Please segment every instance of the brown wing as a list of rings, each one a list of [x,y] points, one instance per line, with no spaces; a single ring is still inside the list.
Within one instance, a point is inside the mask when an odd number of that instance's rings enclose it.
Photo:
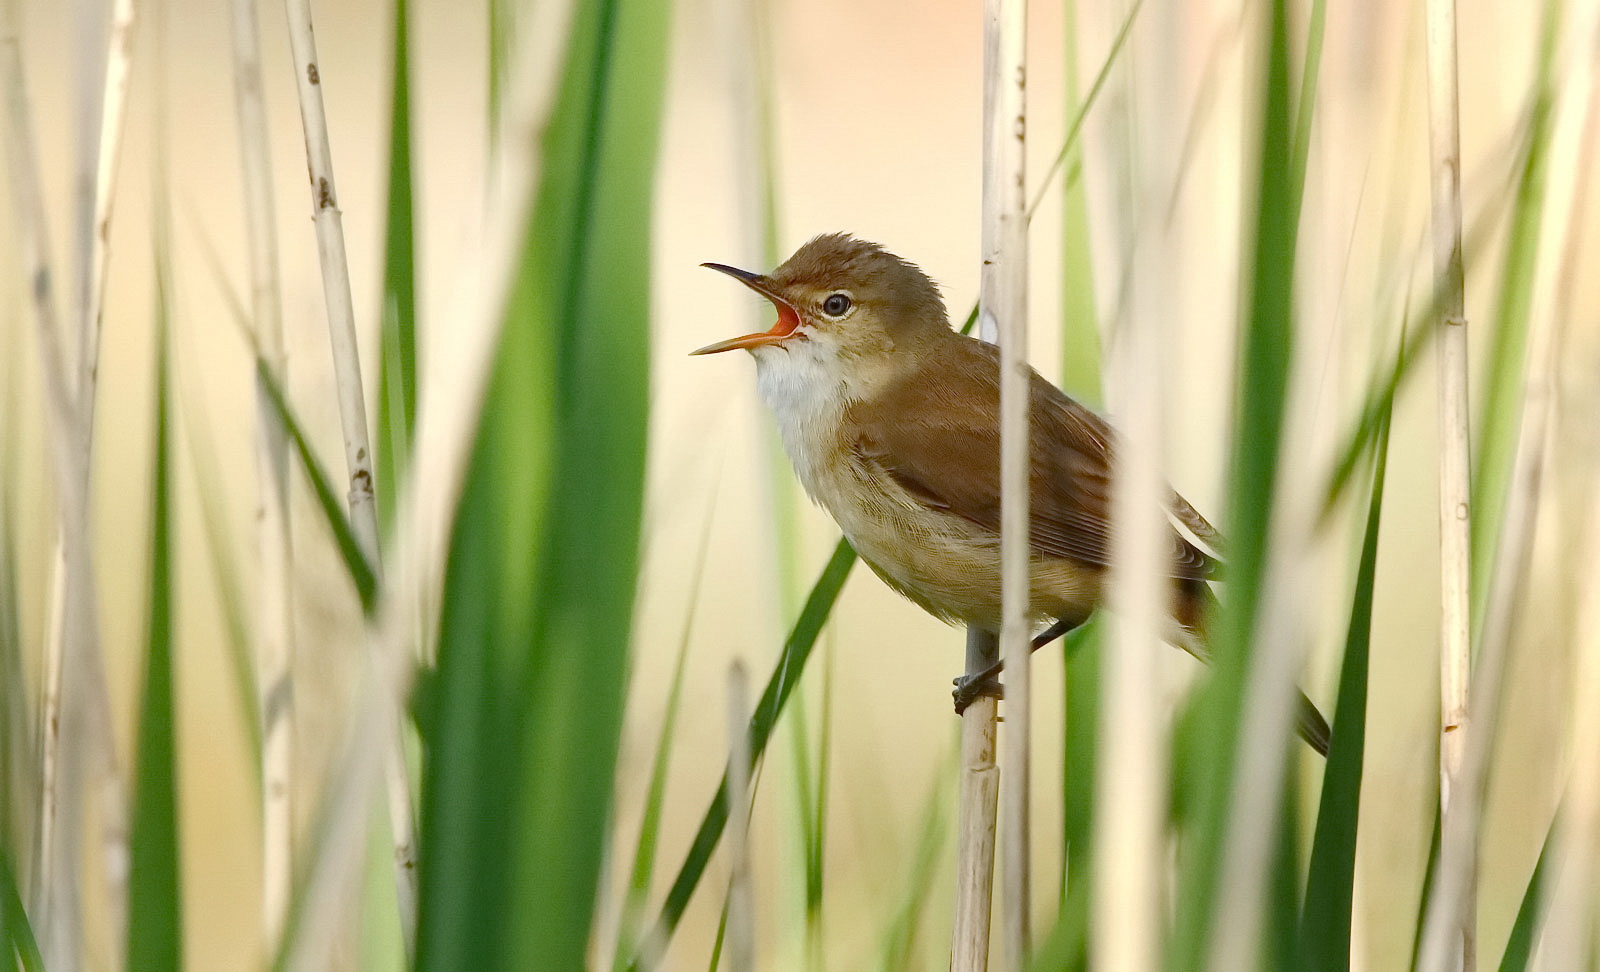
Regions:
[[[987,343],[964,338],[940,367],[923,367],[866,405],[857,405],[850,414],[858,431],[854,447],[863,460],[874,464],[927,506],[961,516],[985,530],[999,533],[998,351]],[[1037,554],[1101,567],[1109,564],[1112,431],[1104,421],[1034,373],[1031,388],[1030,472],[1031,542]],[[1173,530],[1173,574],[1179,577],[1206,577],[1214,564]]]

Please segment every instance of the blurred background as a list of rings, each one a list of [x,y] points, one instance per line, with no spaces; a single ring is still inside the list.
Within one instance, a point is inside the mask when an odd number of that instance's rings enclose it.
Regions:
[[[906,256],[938,281],[958,324],[977,297],[982,69],[979,5],[970,1],[680,0],[674,4],[651,243],[648,472],[625,716],[593,965],[605,965],[680,644],[687,660],[659,844],[663,872],[678,861],[726,763],[725,677],[731,659],[763,678],[838,532],[794,485],[743,356],[689,359],[689,349],[769,325],[767,304],[697,264],[710,260],[762,271],[817,233],[847,230]],[[113,218],[93,478],[93,538],[115,734],[131,767],[145,609],[157,181],[169,186],[175,279],[172,309],[177,411],[177,709],[186,961],[197,970],[260,967],[259,831],[250,736],[228,653],[218,572],[197,492],[219,496],[224,543],[239,551],[239,587],[253,589],[252,358],[229,304],[246,291],[243,208],[225,5],[194,0],[142,3]],[[751,825],[760,953],[767,968],[878,966],[928,838],[936,849],[910,967],[944,968],[949,917],[951,784],[958,730],[947,692],[962,666],[963,634],[931,619],[858,567],[847,584],[798,696],[803,730],[781,728],[765,763]],[[1127,64],[1084,125],[1081,150],[1046,192],[1031,227],[1031,360],[1047,378],[1084,373],[1085,350],[1064,339],[1063,316],[1090,312],[1113,343],[1128,263],[1116,168],[1126,133],[1127,85],[1156,85],[1180,182],[1168,202],[1176,257],[1165,391],[1167,476],[1210,519],[1222,520],[1243,247],[1256,145],[1257,16],[1249,3],[1209,0],[1146,9]],[[1395,346],[1406,301],[1429,287],[1427,114],[1421,5],[1361,1],[1330,5],[1301,231],[1297,400],[1320,469],[1348,428],[1377,361]],[[1437,541],[1434,360],[1430,351],[1399,397],[1379,565],[1356,905],[1356,967],[1398,969],[1409,956],[1435,798]],[[1573,218],[1571,303],[1535,311],[1570,321],[1561,369],[1566,460],[1552,466],[1531,586],[1508,678],[1508,705],[1489,805],[1480,926],[1487,956],[1504,943],[1565,780],[1575,519],[1594,480],[1583,412],[1600,373],[1600,294],[1593,197]],[[411,45],[420,370],[449,342],[490,196],[487,14],[479,5],[412,0]],[[1461,3],[1463,189],[1470,228],[1466,278],[1476,368],[1489,359],[1506,212],[1540,49],[1535,7],[1501,0]],[[321,0],[316,28],[370,401],[375,400],[385,217],[391,3]],[[266,3],[261,18],[282,267],[289,393],[324,463],[336,468],[341,440],[283,11]],[[0,415],[4,492],[13,514],[20,644],[37,647],[47,632],[54,503],[34,335],[16,237],[0,233]],[[307,489],[294,480],[297,743],[310,787],[330,763],[358,673],[361,609]],[[1029,181],[1044,178],[1127,13],[1115,4],[1033,2],[1029,30]],[[56,264],[69,260],[75,19],[98,4],[16,0]],[[1318,597],[1307,607],[1307,694],[1331,709],[1361,522],[1345,508],[1315,550]],[[1061,857],[1060,652],[1037,655],[1035,826],[1044,875]],[[826,749],[825,885],[818,958],[804,908],[801,792]],[[667,968],[702,968],[716,938],[725,865],[719,858],[667,954]],[[1088,252],[1063,231],[1066,182],[1089,219]],[[1575,158],[1552,157],[1548,207],[1569,203]],[[1194,676],[1192,661],[1174,650],[1168,675],[1174,701]],[[26,678],[39,679],[38,652],[27,649]],[[1321,770],[1302,761],[1308,795]],[[1292,3],[1299,38],[1309,5]],[[1093,298],[1068,289],[1087,274]]]

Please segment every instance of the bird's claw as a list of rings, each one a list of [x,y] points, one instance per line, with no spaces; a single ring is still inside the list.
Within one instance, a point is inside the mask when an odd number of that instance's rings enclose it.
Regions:
[[[956,715],[962,715],[969,706],[980,697],[1004,698],[1003,687],[993,675],[962,675],[952,680],[954,688],[952,693]]]

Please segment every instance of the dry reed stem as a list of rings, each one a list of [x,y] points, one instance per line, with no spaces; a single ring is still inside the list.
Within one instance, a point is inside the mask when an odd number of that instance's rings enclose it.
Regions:
[[[992,343],[1002,343],[1000,329],[1003,318],[1010,338],[1019,320],[1027,305],[1018,285],[1026,286],[1026,203],[1022,183],[1022,159],[1014,153],[1023,133],[1014,127],[1021,119],[1022,63],[1018,48],[1002,40],[1002,17],[1025,37],[1025,4],[986,0],[984,18],[984,123],[980,300],[980,337]],[[993,698],[980,698],[967,707],[963,717],[958,812],[957,865],[950,968],[955,972],[981,972],[988,967],[1000,774],[996,764],[997,704]],[[967,674],[985,671],[999,656],[999,638],[993,633],[970,629],[967,637]],[[1012,719],[1019,727],[1027,724],[1027,657],[1022,658],[1020,682],[1016,671],[1008,671],[1007,683],[1013,696]],[[1008,754],[1013,760],[1021,755],[1022,788],[1008,840],[1023,839],[1026,832],[1026,728],[1022,728],[1021,749]],[[1026,497],[1017,505],[1002,484],[1002,545],[1013,524],[1004,519],[1021,514],[1026,538]],[[1017,607],[1004,601],[1015,596],[1015,580],[1003,575],[1003,627],[1014,630],[1009,614]],[[1023,240],[1020,266],[1001,266],[1019,232]],[[1002,362],[1002,384],[1014,367],[1015,343],[1001,349],[1012,365]],[[1026,883],[1025,877],[1008,895],[1007,908],[1013,906]],[[1013,934],[1007,914],[1008,954],[1012,935],[1020,941],[1026,918]],[[1009,454],[1002,443],[1002,477],[1007,476]],[[1002,574],[1015,566],[1003,555]],[[1026,597],[1026,566],[1023,562],[1023,590]],[[1012,215],[1013,197],[1022,200]],[[1026,393],[1021,400],[1026,423]]]
[[[1480,833],[1496,728],[1503,698],[1501,687],[1519,612],[1525,604],[1544,469],[1550,445],[1548,434],[1556,331],[1549,320],[1533,315],[1523,382],[1520,422],[1505,515],[1494,562],[1471,701],[1474,729],[1461,759],[1455,790],[1443,819],[1434,887],[1423,929],[1418,967],[1425,972],[1446,972],[1458,968],[1472,969],[1475,959],[1475,891],[1479,873]]]
[[[1548,444],[1548,416],[1551,328],[1535,321],[1525,378],[1523,405],[1508,502],[1491,583],[1471,701],[1475,730],[1461,761],[1451,808],[1443,820],[1433,891],[1424,924],[1418,968],[1426,972],[1445,972],[1473,965],[1475,914],[1473,904],[1479,864],[1479,838],[1494,738],[1502,697],[1500,683],[1506,667],[1518,613],[1524,603],[1530,570],[1536,514]]]
[[[49,244],[30,115],[24,84],[16,0],[8,0],[4,7],[4,23],[0,27],[0,82],[6,87],[6,133],[7,163],[19,252],[25,270],[38,334],[48,420],[55,425],[50,442],[60,441],[72,424],[72,410],[62,378],[59,332],[48,260]],[[62,661],[66,612],[60,606],[65,594],[65,544],[58,533],[52,588],[57,594],[45,656],[40,716],[40,803],[34,843],[32,915],[41,924],[46,955],[52,952],[52,934],[58,908],[54,901],[57,816],[60,779],[59,748]],[[52,458],[59,466],[58,448],[52,450]]]
[[[86,441],[79,445],[87,451],[92,440],[106,272],[109,258],[109,220],[115,192],[115,176],[122,142],[131,60],[135,9],[133,0],[115,0],[111,15],[109,35],[103,61],[102,84],[98,101],[83,106],[83,142],[77,179],[76,274],[78,325],[78,357],[74,390],[86,415],[84,422]]]
[[[387,744],[387,728],[398,716],[397,702],[408,693],[415,663],[414,644],[432,644],[437,620],[433,607],[448,547],[450,523],[458,503],[508,299],[514,283],[540,173],[539,139],[559,85],[560,52],[572,11],[569,3],[539,4],[529,28],[519,33],[515,83],[508,87],[515,100],[509,105],[495,170],[504,174],[504,195],[492,202],[483,245],[463,261],[453,337],[430,362],[430,380],[422,387],[409,477],[400,489],[392,571],[382,590],[370,636],[375,672],[361,682],[331,785],[317,809],[327,852],[310,856],[301,896],[302,919],[286,949],[285,969],[295,972],[335,968],[339,903],[348,900],[358,874],[368,795],[378,779]]]
[[[984,212],[982,300],[986,331],[993,329],[1000,349],[1000,431],[1002,629],[999,648],[1006,667],[1006,721],[1003,754],[1004,819],[1002,853],[1004,967],[1019,972],[1025,967],[1029,947],[1030,883],[1030,784],[1031,642],[1029,626],[1030,562],[1028,460],[1030,368],[1027,361],[1028,255],[1026,176],[1026,0],[986,0],[984,7]]]
[[[264,940],[269,955],[279,948],[288,917],[293,884],[293,657],[292,554],[289,519],[287,439],[261,378],[257,375],[255,434],[259,556],[257,635],[257,688],[261,712],[262,914]],[[281,388],[286,385],[275,208],[256,3],[252,0],[234,0],[230,3],[236,103],[238,118],[250,272],[250,308],[259,354]]]
[[[1113,248],[1122,254],[1121,285],[1107,289],[1108,298],[1122,298],[1125,315],[1107,343],[1107,389],[1121,425],[1112,499],[1112,563],[1107,590],[1110,622],[1105,650],[1097,765],[1117,770],[1098,774],[1095,785],[1090,944],[1092,967],[1126,972],[1148,972],[1161,966],[1162,874],[1168,857],[1162,829],[1165,810],[1165,725],[1159,700],[1167,609],[1162,586],[1165,520],[1161,514],[1171,496],[1162,474],[1166,324],[1178,299],[1172,285],[1175,239],[1166,217],[1177,183],[1173,151],[1163,149],[1184,126],[1175,117],[1182,102],[1173,51],[1184,18],[1179,4],[1170,3],[1141,17],[1130,38],[1131,48],[1108,85],[1109,112],[1093,127],[1091,149],[1108,184],[1097,195],[1117,206],[1109,223],[1119,231]],[[1127,19],[1125,5],[1110,16]]]
[[[373,490],[372,457],[345,244],[321,88],[322,77],[313,34],[309,0],[285,0],[306,149],[316,233],[326,303],[349,482],[348,498],[353,530],[376,575],[382,577],[378,524]],[[396,893],[403,932],[408,946],[415,941],[416,909],[416,878],[415,813],[398,712],[390,719],[388,751],[385,761]]]
[[[83,946],[78,881],[81,873],[78,829],[85,819],[84,770],[94,770],[99,793],[103,865],[113,930],[120,928],[127,869],[125,811],[109,720],[104,673],[99,663],[97,596],[90,549],[87,451],[81,448],[85,418],[70,389],[49,263],[48,234],[33,131],[27,101],[14,3],[6,3],[0,35],[0,81],[7,87],[7,154],[19,242],[34,311],[53,473],[58,496],[56,636],[46,646],[44,699],[41,708],[41,786],[32,895],[43,947],[52,967],[73,968]]]
[[[378,530],[373,488],[371,449],[345,243],[321,86],[322,76],[313,33],[309,0],[285,0],[296,83],[305,138],[313,214],[326,303],[349,482],[348,494],[353,530],[376,571],[379,566]]]
[[[753,795],[750,788],[750,756],[748,732],[750,714],[748,677],[743,665],[736,659],[729,666],[727,689],[727,727],[729,742],[728,787],[728,842],[730,877],[726,913],[726,938],[728,962],[731,972],[753,972],[755,951],[754,906],[749,843],[749,825]]]
[[[1440,807],[1447,830],[1469,736],[1470,634],[1470,482],[1467,321],[1465,317],[1460,186],[1459,87],[1454,0],[1426,0],[1432,216],[1436,289],[1441,305],[1438,396],[1440,556],[1441,582],[1440,657],[1441,677]],[[1475,908],[1469,895],[1460,935],[1460,968],[1474,968]]]
[[[86,524],[91,512],[92,452],[97,395],[97,380],[106,272],[109,259],[109,231],[125,118],[135,18],[134,0],[114,0],[104,48],[81,50],[84,65],[95,59],[100,88],[81,105],[80,130],[93,133],[80,146],[77,239],[77,307],[79,335],[75,396],[78,413],[77,443]],[[100,647],[96,639],[82,659],[84,685],[89,694],[87,702],[94,710],[96,764],[102,865],[106,874],[108,919],[113,941],[120,943],[126,939],[129,819],[111,725],[104,713],[110,708]],[[121,949],[112,951],[113,968],[121,964]]]
[[[995,760],[997,700],[986,696],[975,699],[963,714],[960,768],[955,909],[952,937],[951,972],[982,972],[987,966],[989,948],[999,776]],[[969,674],[985,670],[997,656],[995,636],[973,629],[969,633],[967,670]]]

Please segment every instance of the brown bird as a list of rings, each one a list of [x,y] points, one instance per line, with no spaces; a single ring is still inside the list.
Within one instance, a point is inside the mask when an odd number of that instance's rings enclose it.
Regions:
[[[947,622],[998,632],[1001,623],[998,348],[952,330],[938,287],[918,267],[875,244],[839,233],[815,237],[769,275],[712,263],[703,265],[734,277],[772,302],[779,316],[772,329],[699,348],[697,355],[743,348],[755,356],[759,393],[775,415],[783,444],[807,493],[830,513],[861,557],[889,586]],[[1037,648],[1086,621],[1101,601],[1110,555],[1110,511],[1115,431],[1096,413],[1073,400],[1034,372],[1030,389],[1030,615],[1048,628],[1033,641]],[[1216,601],[1207,581],[1219,575],[1221,564],[1171,528],[1172,642],[1206,661],[1205,627]],[[1174,492],[1169,512],[1206,544],[1218,545],[1221,537],[1190,505]],[[1302,696],[1299,729],[1313,747],[1326,754],[1330,729],[1314,706]],[[992,690],[995,669],[958,683],[958,710],[979,691]]]

